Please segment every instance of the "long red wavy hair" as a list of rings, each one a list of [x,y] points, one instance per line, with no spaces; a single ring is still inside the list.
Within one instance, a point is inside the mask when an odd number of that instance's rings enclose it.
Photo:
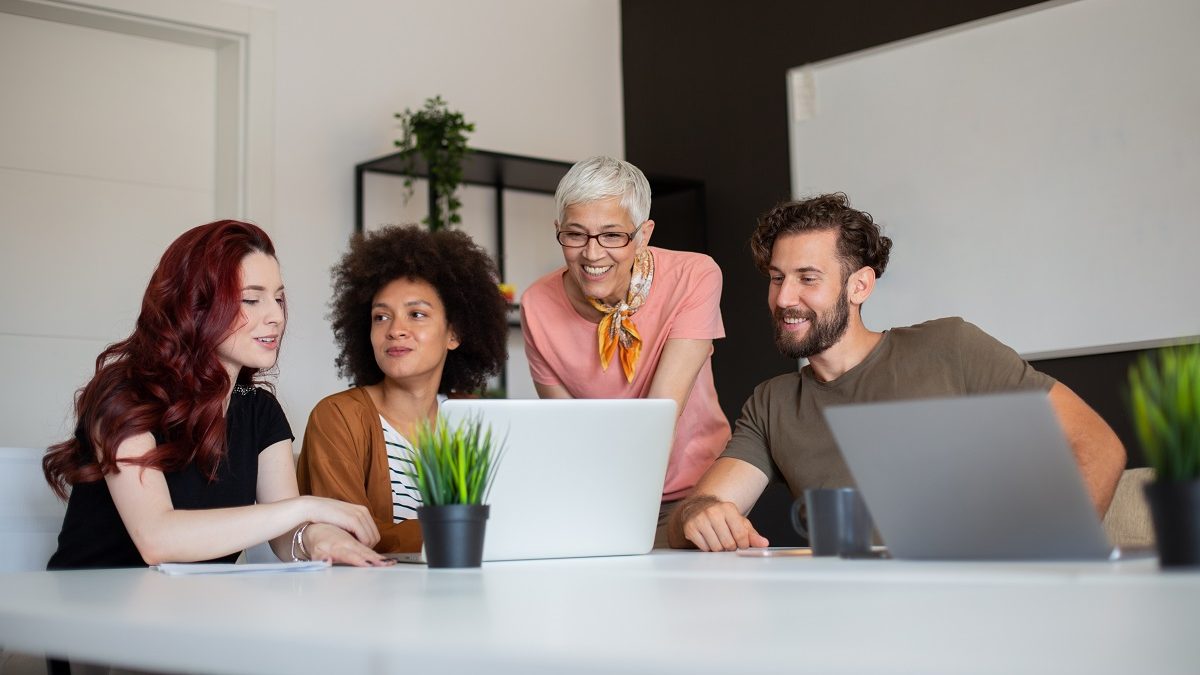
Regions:
[[[222,220],[192,228],[170,244],[151,277],[134,330],[128,338],[107,347],[97,358],[94,376],[76,395],[75,408],[77,423],[74,437],[49,448],[43,459],[43,470],[50,487],[64,500],[70,485],[98,480],[118,470],[116,450],[124,440],[145,432],[155,433],[162,443],[136,460],[121,459],[121,463],[174,472],[193,462],[212,480],[226,451],[225,398],[231,385],[227,371],[218,358],[217,347],[237,326],[241,318],[241,264],[244,257],[257,251],[275,257],[274,246],[266,233],[255,225],[233,220]],[[238,384],[252,384],[258,371],[244,367],[238,375]]]

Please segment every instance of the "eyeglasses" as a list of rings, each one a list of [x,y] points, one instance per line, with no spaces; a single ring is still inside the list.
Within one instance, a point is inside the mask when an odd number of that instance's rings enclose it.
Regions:
[[[632,233],[616,232],[604,232],[599,234],[591,235],[579,231],[561,230],[556,233],[556,239],[561,246],[571,248],[581,248],[586,247],[591,239],[596,239],[601,247],[612,249],[627,247],[643,226],[639,225]]]

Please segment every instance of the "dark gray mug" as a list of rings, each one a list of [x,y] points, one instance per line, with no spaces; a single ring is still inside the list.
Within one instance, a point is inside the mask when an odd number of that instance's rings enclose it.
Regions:
[[[805,490],[803,497],[794,501],[790,510],[793,527],[800,534],[809,540],[814,556],[861,556],[871,554],[873,531],[872,519],[857,489],[847,487],[810,489]],[[808,528],[801,522],[800,509],[802,504],[806,507]]]

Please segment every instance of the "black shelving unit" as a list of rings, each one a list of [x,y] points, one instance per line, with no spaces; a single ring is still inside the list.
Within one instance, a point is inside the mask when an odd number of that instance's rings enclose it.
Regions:
[[[504,194],[508,189],[548,194],[554,193],[560,180],[572,164],[567,162],[474,149],[464,162],[464,184],[495,187],[496,260],[500,277],[505,279]],[[707,248],[703,181],[646,173],[653,195],[652,216],[659,222],[680,224],[665,231],[656,230],[655,244],[665,243],[666,247],[706,252]],[[400,152],[359,163],[355,168],[355,229],[360,232],[364,230],[364,178],[367,173],[405,175],[405,163]],[[419,156],[414,164],[417,177],[427,177],[427,166]]]

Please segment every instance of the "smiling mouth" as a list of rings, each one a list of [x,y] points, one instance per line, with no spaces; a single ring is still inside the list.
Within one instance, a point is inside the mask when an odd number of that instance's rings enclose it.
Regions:
[[[816,317],[810,316],[806,316],[801,312],[794,310],[789,311],[781,311],[775,315],[780,330],[790,332],[797,332],[808,325]]]
[[[602,276],[612,268],[612,265],[599,267],[595,266],[583,265],[582,268],[585,274],[589,276],[596,277]]]
[[[277,343],[278,337],[273,336],[269,337],[260,337],[254,338],[254,340],[266,346],[273,346]]]

